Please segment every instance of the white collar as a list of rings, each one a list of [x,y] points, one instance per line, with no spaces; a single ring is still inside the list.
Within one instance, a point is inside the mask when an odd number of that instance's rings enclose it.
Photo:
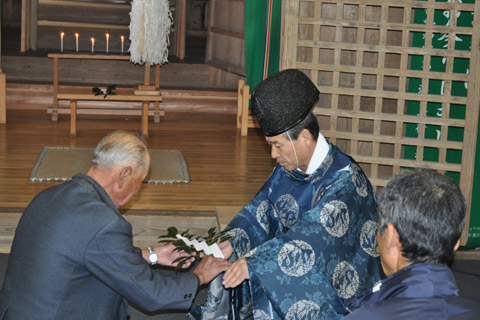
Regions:
[[[312,174],[322,163],[326,157],[329,151],[329,144],[321,133],[319,133],[319,134],[314,152],[310,160],[309,164],[305,173],[308,174]],[[301,169],[296,169],[299,170]]]

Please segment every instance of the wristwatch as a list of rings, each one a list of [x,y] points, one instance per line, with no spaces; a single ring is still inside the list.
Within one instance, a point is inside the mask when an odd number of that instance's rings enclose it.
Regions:
[[[148,247],[149,255],[148,257],[151,264],[152,265],[153,265],[157,264],[158,260],[158,257],[154,250],[153,251],[152,247]]]

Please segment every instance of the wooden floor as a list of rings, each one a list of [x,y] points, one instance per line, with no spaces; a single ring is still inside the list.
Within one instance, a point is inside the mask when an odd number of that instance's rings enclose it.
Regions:
[[[149,148],[182,150],[187,161],[191,182],[187,184],[144,184],[139,192],[125,208],[144,210],[217,210],[222,224],[226,224],[238,208],[249,202],[262,185],[273,168],[274,162],[270,157],[268,146],[258,129],[251,129],[247,137],[242,137],[236,132],[236,115],[219,113],[167,112],[161,123],[155,123],[150,119],[150,136],[147,142]],[[25,208],[37,193],[57,182],[29,182],[30,172],[41,150],[45,146],[94,147],[101,138],[111,131],[122,129],[139,132],[141,120],[137,117],[128,118],[115,118],[79,116],[77,138],[69,138],[69,115],[61,115],[58,122],[51,121],[51,116],[44,111],[20,110],[7,110],[7,124],[0,125],[0,207],[15,208]]]

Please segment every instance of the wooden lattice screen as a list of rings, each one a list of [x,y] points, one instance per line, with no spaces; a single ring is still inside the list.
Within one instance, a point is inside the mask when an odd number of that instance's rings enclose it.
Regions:
[[[320,99],[315,111],[319,118],[322,133],[338,146],[358,161],[378,191],[401,169],[423,167],[436,169],[458,181],[469,205],[471,202],[476,138],[479,107],[479,65],[480,1],[468,0],[433,1],[373,0],[283,0],[283,11],[281,69],[298,68],[310,76],[321,92]],[[462,245],[466,242],[468,231],[468,221],[462,239]]]

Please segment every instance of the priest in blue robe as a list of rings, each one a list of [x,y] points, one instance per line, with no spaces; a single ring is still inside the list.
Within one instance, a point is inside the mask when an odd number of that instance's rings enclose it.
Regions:
[[[201,319],[339,319],[347,313],[346,305],[356,296],[379,280],[379,265],[376,241],[376,195],[367,177],[357,163],[322,136],[319,130],[318,120],[312,111],[320,92],[309,78],[299,70],[289,69],[270,76],[256,87],[252,96],[253,111],[271,149],[271,156],[278,162],[269,178],[251,202],[242,209],[228,225],[231,246],[224,250],[233,263],[223,276],[216,279],[211,283],[205,305],[191,311],[192,316]]]

